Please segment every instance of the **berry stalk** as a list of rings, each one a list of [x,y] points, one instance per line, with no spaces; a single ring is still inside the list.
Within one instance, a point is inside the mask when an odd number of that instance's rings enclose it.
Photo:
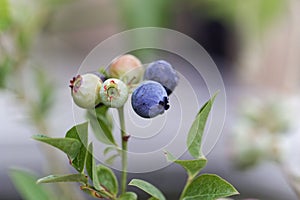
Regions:
[[[126,192],[127,182],[127,156],[128,142],[129,136],[126,134],[125,127],[124,108],[123,106],[119,108],[118,109],[119,118],[120,124],[121,137],[122,145],[122,156],[121,154],[122,160],[122,169],[121,186],[121,194],[123,194]]]

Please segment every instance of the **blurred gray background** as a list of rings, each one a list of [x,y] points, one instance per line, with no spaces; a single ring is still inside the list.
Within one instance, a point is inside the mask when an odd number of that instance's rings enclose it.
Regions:
[[[300,2],[295,0],[256,0],[244,2],[236,0],[221,1],[211,0],[166,1],[154,0],[150,1],[128,0],[121,1],[95,0],[66,0],[62,1],[10,0],[0,4],[0,110],[0,199],[22,199],[15,188],[9,176],[9,169],[14,168],[28,169],[40,177],[50,174],[50,169],[58,173],[70,170],[66,157],[56,150],[30,139],[33,134],[46,133],[55,137],[62,137],[68,129],[74,125],[74,110],[68,86],[70,79],[77,74],[79,67],[89,52],[98,44],[112,35],[132,28],[149,26],[170,28],[188,35],[202,45],[212,58],[222,75],[227,96],[227,113],[223,131],[219,140],[207,157],[209,162],[204,172],[218,174],[233,184],[241,194],[233,199],[252,198],[278,200],[282,199],[293,200],[297,198],[294,188],[298,188],[299,196],[299,181],[294,183],[290,176],[299,177],[299,130],[298,119],[300,75],[299,71],[300,61],[298,56],[300,48],[299,12]],[[250,109],[255,110],[256,104],[251,99],[259,101],[261,105],[267,104],[269,99],[289,106],[292,111],[283,109],[279,116],[286,115],[290,129],[281,134],[276,151],[266,148],[271,142],[263,143],[260,153],[254,157],[239,151],[247,139],[250,149],[256,149],[258,141],[272,140],[274,136],[268,136],[261,139],[259,135],[254,135],[255,139],[250,141],[246,136],[243,141],[236,141],[236,132],[243,120],[243,107],[245,103]],[[139,174],[130,173],[129,178],[141,178],[149,181],[160,188],[168,199],[177,199],[187,177],[179,166],[171,165],[157,171]],[[199,75],[193,73],[193,68],[188,62],[169,53],[157,51],[156,57],[166,58],[175,63],[174,67],[192,83],[198,100],[202,105],[209,97],[205,84]],[[145,151],[144,144],[150,149],[165,142],[153,139],[154,145],[145,142],[133,147],[134,151]],[[86,195],[81,194],[76,184],[70,184],[68,191],[78,191],[77,199],[90,198]],[[266,132],[264,121],[260,119],[261,125],[253,128],[254,132]],[[191,114],[189,118],[183,120],[183,126],[189,126],[195,115]],[[246,169],[241,170],[234,164],[240,161],[241,157]],[[176,115],[169,114],[165,120],[169,121],[177,121]],[[267,116],[271,123],[277,123],[272,114]],[[189,104],[189,96],[184,96],[182,104]],[[46,158],[52,155],[54,160],[48,163]],[[185,94],[180,88],[175,95]],[[259,119],[261,112],[253,113]],[[189,158],[185,153],[182,158]],[[147,198],[141,194],[141,199]]]

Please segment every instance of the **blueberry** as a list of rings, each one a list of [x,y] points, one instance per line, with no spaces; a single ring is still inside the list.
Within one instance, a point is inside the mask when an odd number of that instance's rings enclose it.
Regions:
[[[105,105],[109,107],[118,108],[122,107],[126,102],[128,97],[128,89],[125,83],[122,81],[118,79],[112,78],[108,79],[102,84],[102,85],[99,93],[101,98],[101,102]]]
[[[82,75],[78,75],[71,80],[70,83],[71,90],[71,94],[76,105],[82,108],[91,109],[95,107],[101,101],[99,93],[101,85],[102,85],[102,81],[99,77],[94,74],[90,73],[89,73]]]
[[[179,78],[176,72],[173,68],[171,64],[166,61],[162,60],[158,60],[151,63],[150,63],[146,69],[144,76],[144,79],[147,80],[151,80],[156,81],[163,85],[166,90],[168,95],[170,95],[174,90],[178,83]]]
[[[125,54],[114,59],[110,65],[109,69],[109,73],[111,77],[120,79],[125,83],[128,85],[133,84],[135,84],[139,83],[143,76],[144,70],[143,70],[141,61],[136,57],[132,55],[129,54]]]
[[[102,73],[95,71],[97,72],[90,72],[93,74],[99,77],[102,81],[103,82],[107,80],[108,78]]]
[[[167,92],[161,84],[157,82],[148,80],[141,83],[134,91],[131,98],[131,103],[134,110],[138,115],[144,118],[151,118],[164,113],[164,111],[168,109],[169,108]]]

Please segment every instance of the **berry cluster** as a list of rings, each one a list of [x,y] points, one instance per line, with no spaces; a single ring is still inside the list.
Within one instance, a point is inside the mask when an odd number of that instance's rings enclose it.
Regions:
[[[170,63],[163,60],[155,61],[151,63],[144,69],[140,60],[134,56],[127,54],[128,55],[123,55],[113,60],[108,69],[108,72],[102,73],[97,72],[78,75],[70,81],[71,93],[75,104],[82,108],[88,109],[92,109],[101,104],[114,108],[119,108],[123,106],[127,100],[132,90],[131,103],[134,111],[140,116],[144,118],[151,118],[164,113],[169,107],[168,97],[174,90],[178,83],[179,78],[176,71],[173,68]]]

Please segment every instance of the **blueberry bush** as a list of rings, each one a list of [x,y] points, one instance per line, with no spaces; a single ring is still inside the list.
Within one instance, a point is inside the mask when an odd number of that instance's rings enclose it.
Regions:
[[[107,71],[103,70],[96,72],[75,76],[70,82],[71,94],[76,105],[87,110],[88,121],[76,125],[66,132],[65,137],[57,138],[51,138],[44,135],[34,135],[33,139],[50,145],[60,150],[66,154],[70,163],[78,173],[62,175],[51,175],[38,179],[36,183],[73,182],[79,182],[81,190],[96,198],[115,200],[134,200],[138,199],[137,194],[127,190],[127,185],[134,186],[149,194],[151,200],[162,200],[166,199],[163,193],[156,187],[150,183],[140,179],[127,180],[127,152],[130,136],[126,131],[123,105],[124,106],[131,94],[131,105],[136,114],[143,118],[152,118],[165,113],[170,107],[169,97],[176,87],[179,81],[179,77],[171,64],[166,61],[161,60],[151,63],[144,69],[140,60],[132,55],[123,55],[113,60]],[[188,178],[184,187],[180,195],[180,200],[211,200],[230,196],[238,194],[237,190],[229,183],[220,177],[214,174],[203,174],[199,175],[200,171],[206,166],[207,160],[201,149],[201,143],[205,125],[214,101],[216,94],[205,103],[199,111],[188,133],[186,144],[189,152],[193,159],[189,160],[180,160],[176,158],[169,152],[165,152],[166,158],[169,162],[175,163],[181,166],[186,170]],[[120,183],[112,169],[103,164],[97,163],[93,150],[93,142],[88,142],[88,128],[89,124],[100,142],[110,145],[104,150],[104,154],[112,150],[116,150],[121,158],[122,172]],[[113,125],[107,109],[117,109],[119,113],[121,145],[117,143],[112,133]]]

